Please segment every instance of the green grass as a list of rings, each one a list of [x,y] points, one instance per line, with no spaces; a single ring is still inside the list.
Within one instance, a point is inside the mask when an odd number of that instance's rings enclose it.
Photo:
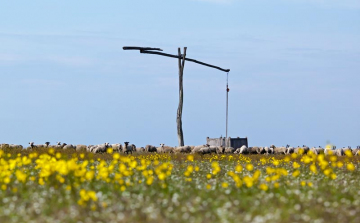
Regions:
[[[4,183],[5,164],[19,157],[28,156],[35,151],[11,150],[5,148],[0,162],[0,185],[6,185],[6,190],[0,190],[0,222],[360,222],[359,157],[345,157],[337,158],[345,165],[340,168],[331,166],[331,162],[326,159],[337,179],[332,179],[324,174],[320,164],[316,160],[317,174],[312,173],[309,167],[313,162],[306,164],[301,161],[301,157],[252,155],[248,156],[208,155],[194,157],[194,161],[187,161],[187,155],[180,154],[174,155],[139,154],[122,157],[120,161],[115,161],[112,154],[94,154],[84,153],[83,159],[77,152],[56,150],[51,156],[56,157],[56,152],[63,155],[54,162],[61,160],[69,161],[73,157],[79,165],[88,159],[87,172],[93,166],[96,176],[100,175],[99,171],[108,171],[108,183],[105,179],[80,180],[85,176],[76,176],[76,171],[65,174],[63,184],[56,177],[59,173],[54,168],[43,186],[39,184],[39,174],[46,164],[36,169],[36,158],[32,158],[31,164],[21,166],[17,165],[11,171],[11,182]],[[151,185],[146,184],[147,177],[143,176],[143,170],[128,167],[131,162],[136,162],[139,168],[142,160],[148,162],[144,170],[154,170],[154,179]],[[266,171],[267,167],[285,169],[288,175],[271,182],[265,180],[270,176]],[[81,189],[96,192],[97,201],[89,200],[83,205],[78,204]],[[242,165],[243,171],[235,174],[241,179],[242,187],[237,187],[233,179],[227,172],[234,171],[237,165]],[[171,167],[171,174],[161,181],[155,170],[165,162],[169,166],[158,173],[164,173]],[[258,169],[261,173],[251,187],[246,187],[244,176],[253,176]],[[124,173],[118,168],[122,162],[132,174],[124,174],[117,180],[115,174]],[[20,182],[15,175],[16,170],[20,170],[27,174],[26,182]],[[292,177],[294,160],[300,164],[300,176]],[[198,171],[193,170],[189,176],[184,175],[189,165],[199,167]],[[215,160],[221,169],[216,175],[212,174],[214,169],[212,164]],[[352,163],[356,166],[354,171],[347,170],[346,163]],[[249,162],[255,167],[251,172],[245,168]],[[48,150],[36,150],[36,154],[47,154]],[[258,187],[263,184],[269,188],[265,191]],[[106,162],[105,167],[99,167],[101,160]],[[279,165],[275,166],[272,160],[280,160]],[[208,174],[212,175],[210,179],[206,178]],[[300,183],[305,182],[305,187]]]

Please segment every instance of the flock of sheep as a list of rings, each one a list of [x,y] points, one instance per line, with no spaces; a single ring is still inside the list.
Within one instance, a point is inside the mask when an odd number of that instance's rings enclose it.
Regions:
[[[185,146],[175,147],[165,146],[165,144],[160,144],[160,147],[156,147],[151,145],[147,145],[144,147],[137,147],[133,144],[129,144],[129,142],[124,142],[124,145],[119,143],[113,144],[106,143],[97,145],[75,145],[57,142],[56,145],[50,145],[50,142],[45,142],[45,144],[34,144],[34,142],[29,142],[29,149],[34,148],[45,148],[72,149],[78,151],[85,151],[95,153],[105,153],[110,147],[115,152],[123,153],[144,152],[169,153],[180,153],[203,154],[209,154],[213,153],[220,154],[280,154],[303,153],[307,153],[310,151],[315,154],[323,153],[327,155],[331,153],[338,156],[344,156],[346,151],[350,151],[354,155],[360,155],[360,145],[353,149],[351,147],[337,148],[334,146],[331,148],[314,147],[310,148],[304,145],[301,147],[292,147],[288,145],[284,147],[277,147],[274,145],[267,147],[247,147],[244,145],[239,148],[216,146],[211,146],[208,144],[196,146]],[[0,144],[0,148],[7,146],[10,148],[24,149],[22,145],[6,144]]]

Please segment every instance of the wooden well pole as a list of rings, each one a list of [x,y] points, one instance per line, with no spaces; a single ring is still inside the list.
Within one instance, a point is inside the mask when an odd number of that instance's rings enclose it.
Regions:
[[[181,50],[182,49],[178,48],[178,55],[168,54],[169,53],[157,52],[163,50],[159,48],[145,47],[129,46],[125,46],[124,45],[123,50],[139,50],[141,54],[142,53],[147,54],[154,54],[178,59],[179,73],[179,104],[177,112],[177,126],[178,140],[179,146],[184,146],[184,140],[182,126],[182,120],[183,98],[183,74],[185,62],[185,60],[196,63],[213,68],[226,72],[230,72],[230,69],[223,69],[223,68],[206,63],[194,59],[188,58],[186,58],[186,53],[187,47],[184,47],[184,52],[185,53],[181,54]],[[227,134],[227,126],[226,128],[226,136]]]
[[[182,49],[178,48],[178,56],[179,76],[179,103],[177,113],[177,117],[176,122],[177,120],[177,126],[178,142],[179,146],[184,146],[184,139],[182,127],[182,119],[183,99],[183,74],[185,62],[186,53],[187,47],[184,47],[184,53],[185,54],[181,55],[181,50]]]

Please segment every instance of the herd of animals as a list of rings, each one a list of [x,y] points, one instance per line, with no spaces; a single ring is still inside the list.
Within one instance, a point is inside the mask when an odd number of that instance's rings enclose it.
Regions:
[[[196,146],[189,146],[171,147],[161,143],[159,148],[151,145],[147,145],[144,147],[137,147],[133,144],[129,144],[129,142],[124,142],[124,145],[119,143],[113,144],[106,143],[97,145],[75,145],[58,142],[54,145],[50,145],[50,142],[45,142],[45,144],[34,144],[34,142],[29,142],[29,147],[26,149],[43,148],[47,148],[70,149],[78,151],[85,151],[95,153],[105,153],[110,147],[114,152],[125,153],[141,153],[145,152],[154,153],[180,153],[203,154],[209,154],[213,153],[220,154],[281,154],[302,153],[306,154],[310,151],[314,154],[319,154],[324,153],[325,155],[332,154],[339,156],[345,155],[346,151],[350,151],[354,155],[360,155],[360,145],[352,149],[350,146],[342,148],[337,148],[334,146],[331,148],[314,147],[310,148],[304,145],[301,147],[292,147],[288,145],[284,147],[277,147],[274,145],[267,147],[248,147],[244,145],[239,148],[216,146],[211,146],[207,144]],[[7,144],[0,144],[0,149],[5,147],[23,149],[23,145]]]

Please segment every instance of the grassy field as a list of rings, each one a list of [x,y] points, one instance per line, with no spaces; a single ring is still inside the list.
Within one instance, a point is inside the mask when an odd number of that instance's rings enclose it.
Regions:
[[[360,222],[360,190],[359,157],[354,157],[350,154],[344,157],[317,155],[257,155],[212,155],[196,156],[184,154],[146,154],[126,155],[114,153],[110,150],[105,154],[77,153],[73,151],[53,150],[11,150],[6,148],[0,151],[0,222],[209,222]]]

